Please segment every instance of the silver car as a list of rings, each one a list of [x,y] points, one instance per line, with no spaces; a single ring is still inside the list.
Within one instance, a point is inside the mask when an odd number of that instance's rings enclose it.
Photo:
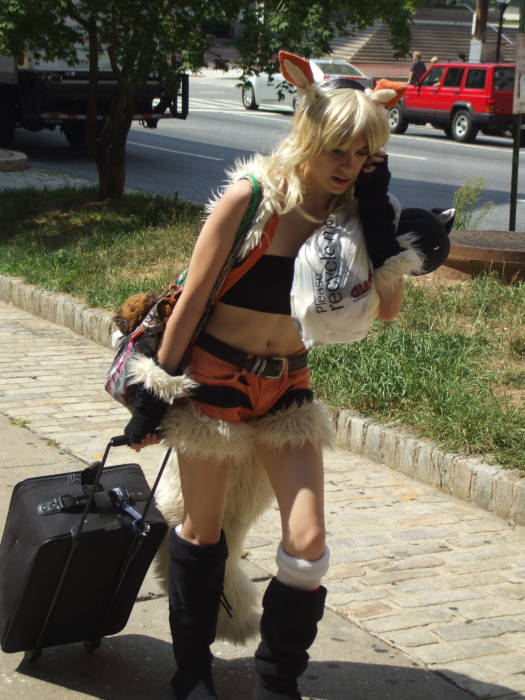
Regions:
[[[267,73],[260,73],[259,75],[249,77],[246,84],[242,88],[242,102],[244,107],[249,110],[256,110],[261,105],[270,105],[295,110],[296,98],[295,88],[288,83],[280,73],[275,73],[270,79]],[[318,82],[335,78],[347,77],[360,82],[366,88],[373,88],[375,83],[374,79],[367,76],[349,62],[327,58],[309,59],[314,79]]]

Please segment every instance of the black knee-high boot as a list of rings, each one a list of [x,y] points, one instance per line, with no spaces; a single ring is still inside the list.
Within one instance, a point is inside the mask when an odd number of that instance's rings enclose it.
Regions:
[[[211,700],[217,698],[212,679],[211,670],[212,657],[210,646],[215,639],[217,619],[222,591],[226,559],[228,554],[226,540],[223,532],[218,543],[211,545],[196,545],[180,537],[173,531],[168,540],[170,588],[169,594],[170,612],[170,625],[177,670],[172,680],[172,686],[177,700]]]
[[[312,645],[317,633],[317,624],[323,616],[326,589],[322,586],[315,591],[304,591],[290,587],[273,578],[266,591],[263,600],[263,614],[261,620],[261,641],[255,655],[256,685],[256,700],[302,700],[297,685],[297,679],[306,669],[309,657],[306,650]]]

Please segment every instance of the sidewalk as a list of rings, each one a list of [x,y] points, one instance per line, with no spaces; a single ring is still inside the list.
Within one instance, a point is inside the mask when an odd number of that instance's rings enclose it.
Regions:
[[[22,654],[0,654],[0,673],[2,677],[2,697],[9,700],[34,696],[42,700],[77,700],[81,698],[106,698],[110,700],[167,700],[172,697],[169,686],[173,665],[167,614],[167,600],[152,577],[147,576],[128,624],[121,634],[103,640],[101,648],[94,654],[87,654],[80,644],[46,649],[38,663],[22,662]],[[347,700],[349,696],[371,700],[420,700],[423,692],[429,700],[467,700],[470,695],[454,687],[445,679],[431,672],[331,611],[326,611],[307,675],[301,683],[307,698],[315,700]],[[4,521],[12,486],[29,475],[48,474],[83,469],[85,464],[65,451],[47,444],[45,439],[26,429],[13,424],[0,414],[0,429],[4,446],[0,483],[0,518]],[[253,655],[257,639],[245,647],[235,647],[223,642],[214,644],[216,683],[222,700],[251,700],[253,684]],[[267,582],[269,574],[251,562],[245,562],[244,567],[249,576],[256,581],[261,596]],[[115,450],[110,457],[110,463],[118,463],[131,457],[127,450]]]
[[[304,689],[309,698],[331,700],[354,698],[442,698],[446,700],[464,697],[454,684],[480,698],[525,698],[525,531],[467,503],[455,499],[370,460],[341,450],[326,455],[327,524],[332,566],[327,578],[329,613],[322,625],[321,637],[312,652],[313,663],[306,675]],[[5,446],[0,475],[4,488],[0,515],[5,516],[8,494],[17,481],[31,475],[71,469],[74,462],[97,459],[109,437],[120,433],[129,414],[104,393],[102,386],[113,352],[50,322],[0,302],[1,383],[0,412],[20,425],[0,423]],[[40,697],[50,697],[163,698],[170,667],[165,603],[153,581],[148,581],[129,626],[90,658],[79,647],[49,651],[33,670],[18,665],[22,655],[0,655],[9,698],[26,697],[36,675]],[[274,560],[279,530],[279,515],[274,507],[258,522],[247,543],[247,562],[258,580],[275,571]],[[219,661],[220,678],[226,699],[248,698],[251,649],[218,645],[221,657],[235,659],[230,665]],[[141,462],[150,481],[156,470],[161,450],[152,447],[138,455],[123,447],[112,459]],[[143,689],[130,690],[131,679]]]

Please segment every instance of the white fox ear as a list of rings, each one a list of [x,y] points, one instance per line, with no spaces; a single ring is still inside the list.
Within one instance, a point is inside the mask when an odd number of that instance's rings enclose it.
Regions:
[[[377,102],[386,106],[391,102],[396,99],[397,95],[396,90],[388,89],[380,89],[382,90],[368,92],[371,99],[375,102]]]
[[[302,90],[306,89],[315,82],[313,74],[308,60],[286,51],[279,51],[279,59],[282,73],[286,80]]]
[[[366,91],[374,101],[387,107],[392,107],[401,99],[406,89],[406,85],[401,83],[385,79],[380,79],[372,91]]]

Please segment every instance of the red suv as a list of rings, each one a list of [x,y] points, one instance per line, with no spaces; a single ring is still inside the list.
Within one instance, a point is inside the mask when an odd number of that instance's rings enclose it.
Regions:
[[[512,64],[490,63],[469,63],[437,62],[427,71],[416,85],[408,85],[402,101],[389,111],[390,129],[392,133],[404,133],[410,123],[417,124],[429,123],[436,128],[443,129],[448,137],[461,142],[474,141],[479,130],[485,134],[502,135],[511,130],[513,122],[512,110],[515,68]],[[525,132],[522,127],[521,144],[525,146]]]

